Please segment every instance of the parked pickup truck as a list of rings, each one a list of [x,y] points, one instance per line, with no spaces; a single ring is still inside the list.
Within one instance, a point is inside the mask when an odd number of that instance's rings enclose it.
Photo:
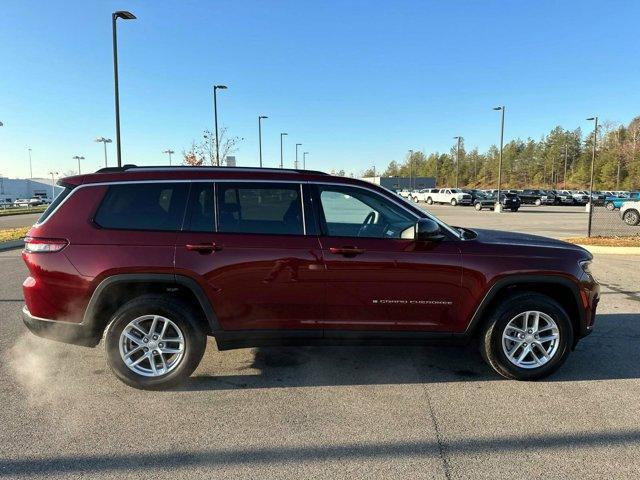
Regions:
[[[553,204],[555,201],[555,196],[552,196],[541,190],[537,189],[523,189],[525,190],[514,192],[520,197],[522,204],[532,204],[538,206],[545,204]]]
[[[426,203],[430,205],[434,203],[447,203],[455,206],[459,204],[464,205],[471,205],[472,201],[471,195],[463,192],[461,189],[451,188],[443,188],[441,189],[429,189],[429,191],[426,195]]]

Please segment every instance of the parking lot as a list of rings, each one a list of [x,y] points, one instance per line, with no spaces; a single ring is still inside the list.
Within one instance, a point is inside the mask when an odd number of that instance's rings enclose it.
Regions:
[[[637,282],[640,257],[596,255],[594,270],[604,289],[595,333],[583,340],[560,371],[545,381],[530,383],[501,380],[484,365],[476,351],[458,348],[351,347],[265,348],[217,352],[212,342],[194,377],[180,390],[146,393],[126,387],[107,371],[101,347],[92,349],[55,343],[28,334],[20,322],[21,283],[27,273],[17,250],[0,253],[0,349],[2,357],[0,369],[0,476],[18,478],[77,478],[82,476],[124,478],[213,478],[499,478],[628,478],[640,476],[640,365],[637,358],[640,335],[640,295]],[[554,237],[579,234],[586,217],[581,209],[571,209],[556,221],[554,207],[524,208],[519,213],[498,215],[469,208],[433,207],[432,211],[450,223],[542,233]]]

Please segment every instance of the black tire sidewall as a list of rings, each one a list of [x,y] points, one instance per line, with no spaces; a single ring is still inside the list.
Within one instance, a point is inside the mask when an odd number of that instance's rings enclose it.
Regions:
[[[491,364],[503,375],[517,380],[532,380],[544,377],[552,373],[560,367],[570,352],[573,341],[573,328],[566,312],[559,304],[552,299],[543,295],[535,294],[524,294],[512,298],[507,301],[495,312],[490,330],[490,338],[485,338],[485,347],[492,350],[487,353],[491,360]],[[518,314],[531,310],[540,311],[548,315],[555,321],[560,333],[560,344],[554,357],[546,365],[533,369],[526,369],[518,367],[509,361],[502,348],[502,334],[507,324]]]
[[[167,388],[180,382],[190,375],[195,369],[203,356],[206,345],[206,336],[203,331],[194,312],[184,304],[176,300],[155,296],[145,296],[129,301],[117,311],[105,334],[105,352],[109,366],[117,377],[126,384],[138,389],[158,389]],[[137,374],[127,367],[120,356],[119,341],[121,333],[128,323],[138,317],[151,314],[161,315],[173,321],[181,330],[185,340],[185,349],[183,357],[178,366],[170,372],[159,377],[146,377]]]

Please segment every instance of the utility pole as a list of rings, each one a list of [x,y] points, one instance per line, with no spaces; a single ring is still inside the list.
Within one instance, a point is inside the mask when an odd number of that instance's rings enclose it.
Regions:
[[[216,158],[216,166],[220,166],[219,149],[219,139],[218,124],[217,101],[217,89],[227,89],[227,86],[223,85],[214,85],[214,116],[215,136]]]
[[[594,169],[596,153],[597,143],[598,116],[587,118],[588,121],[594,121],[593,145],[592,154],[592,159],[590,173],[589,199],[588,208],[589,215],[588,218],[588,229],[587,233],[589,238],[591,235],[592,222],[593,208],[593,197]]]
[[[502,167],[503,151],[504,131],[505,109],[505,105],[493,108],[493,110],[497,111],[501,111],[501,123],[500,146],[499,156],[498,177],[498,184],[495,211],[500,213],[501,209],[500,199],[501,185],[501,177]]]
[[[459,188],[459,173],[460,153],[460,149],[461,141],[462,137],[458,136],[452,138],[457,139],[457,143],[456,164],[456,188]]]
[[[298,147],[303,145],[300,143],[296,143],[295,148],[295,153],[296,151],[295,158],[295,168],[297,171],[298,167]]]
[[[565,147],[564,164],[564,168],[563,185],[563,189],[566,189],[566,182],[567,168],[568,150],[568,146],[565,142]]]
[[[166,149],[168,150],[163,151],[163,153],[168,154],[169,160],[169,166],[173,165],[172,164],[172,154],[173,154],[176,152],[170,149]]]
[[[269,117],[262,115],[261,114],[258,118],[259,134],[259,165],[261,169],[263,165],[262,158],[262,142],[261,127],[261,123],[262,119],[266,119]]]

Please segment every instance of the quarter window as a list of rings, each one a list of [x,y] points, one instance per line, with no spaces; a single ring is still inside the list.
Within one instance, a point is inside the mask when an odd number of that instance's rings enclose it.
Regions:
[[[188,187],[186,183],[129,183],[110,186],[94,218],[95,223],[104,228],[138,230],[178,231],[181,227],[184,215]]]
[[[218,232],[269,234],[300,235],[304,233],[302,207],[299,184],[253,183],[233,183],[219,182],[217,186]]]

